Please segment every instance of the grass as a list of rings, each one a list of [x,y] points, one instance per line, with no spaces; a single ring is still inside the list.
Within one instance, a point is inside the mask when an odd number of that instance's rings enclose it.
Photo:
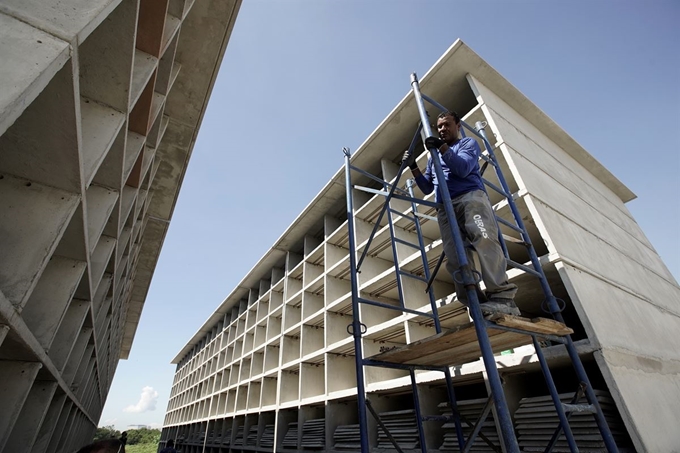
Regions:
[[[148,444],[144,444],[126,445],[125,449],[126,453],[157,453],[158,444],[154,443],[150,443]]]

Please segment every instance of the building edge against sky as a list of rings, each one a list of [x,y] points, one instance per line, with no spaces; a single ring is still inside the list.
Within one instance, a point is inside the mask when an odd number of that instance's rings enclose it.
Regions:
[[[502,166],[556,295],[566,301],[565,316],[596,388],[608,391],[637,451],[669,451],[680,443],[680,434],[674,427],[680,408],[680,341],[674,333],[680,329],[680,288],[624,204],[636,196],[537,107],[463,43],[457,40],[421,80],[422,92],[459,112],[470,125],[479,120],[487,121]],[[351,338],[346,334],[348,300],[346,222],[344,171],[342,167],[230,294],[173,360],[177,367],[164,424],[163,440],[173,437],[196,442],[187,451],[215,448],[218,435],[224,443],[253,434],[275,436],[268,448],[282,445],[291,423],[297,422],[300,432],[306,420],[325,418],[325,449],[332,448],[334,430],[341,425],[356,423],[356,386]],[[413,96],[407,95],[351,157],[354,165],[389,180],[395,175],[402,150],[406,149],[419,119]],[[388,319],[362,307],[362,317],[370,316],[369,333],[363,340],[366,350],[376,352],[379,345],[400,345],[435,333],[409,316]],[[501,358],[511,410],[516,410],[522,397],[534,396],[537,370],[534,348],[525,346]],[[379,394],[408,392],[409,380],[394,372],[377,371],[367,374],[367,389],[374,394],[374,404],[385,410],[401,409],[380,398]],[[479,362],[452,369],[458,391],[471,397],[485,392]],[[512,270],[509,276],[521,287],[516,300],[526,314],[541,315],[535,284],[522,272]],[[369,226],[378,201],[355,194],[355,214]],[[424,372],[418,376],[425,399],[435,401],[441,377]],[[442,295],[452,292],[446,275],[439,275],[442,301],[450,308],[452,326],[461,306]],[[568,375],[564,351],[555,345],[545,349],[560,374]],[[371,276],[389,286],[389,278],[377,271],[361,278],[367,292]],[[442,434],[428,433],[428,448],[440,448]],[[507,216],[507,206],[497,204],[497,214]],[[433,248],[437,242],[436,231],[430,236]],[[389,269],[377,260],[375,269]],[[574,391],[560,382],[560,391]],[[420,157],[421,169],[426,159],[425,153]],[[373,424],[373,443],[378,442]],[[519,254],[514,261],[526,262]]]
[[[87,2],[67,0],[48,5],[34,1],[7,0],[0,3],[0,54],[3,89],[0,99],[0,284],[0,452],[70,452],[92,440],[119,360],[128,358],[145,300],[194,144],[240,5],[240,0],[96,0]]]

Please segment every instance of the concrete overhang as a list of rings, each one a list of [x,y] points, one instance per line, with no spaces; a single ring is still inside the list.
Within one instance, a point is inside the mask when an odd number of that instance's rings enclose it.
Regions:
[[[457,39],[453,44],[420,80],[422,92],[438,102],[454,110],[465,111],[461,106],[472,107],[476,102],[466,76],[471,74],[557,144],[598,178],[624,202],[634,199],[635,195],[620,181],[551,119],[464,43]],[[232,307],[240,301],[250,288],[255,288],[260,280],[271,270],[271,266],[291,247],[299,244],[311,227],[318,225],[330,208],[336,206],[345,199],[345,171],[343,165],[331,179],[250,271],[246,276],[221,304],[170,363],[177,364],[195,346]],[[351,161],[353,165],[375,174],[380,171],[380,160],[385,158],[393,161],[398,152],[407,148],[419,122],[419,114],[410,90],[398,104],[352,155]],[[404,85],[408,87],[409,75],[403,74]],[[338,161],[342,160],[342,155],[338,149]]]
[[[164,114],[169,117],[168,127],[157,152],[157,159],[161,162],[153,182],[146,226],[139,261],[133,283],[132,294],[124,328],[120,359],[128,358],[152,278],[186,170],[209,99],[241,4],[241,0],[206,0],[196,1],[182,24],[175,59],[182,66],[166,102]]]

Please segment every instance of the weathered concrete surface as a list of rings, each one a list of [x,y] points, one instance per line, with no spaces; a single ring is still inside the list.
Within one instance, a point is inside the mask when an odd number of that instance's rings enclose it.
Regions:
[[[38,277],[45,267],[79,202],[79,197],[74,194],[29,182],[9,176],[4,176],[0,181],[0,209],[7,214],[0,217],[0,249],[3,257],[0,261],[0,285],[4,290],[5,296],[15,305],[19,307],[24,305],[29,291],[36,285]]]
[[[3,449],[21,412],[24,402],[30,392],[30,387],[26,386],[24,380],[33,381],[41,366],[39,362],[3,361],[3,365],[0,369],[0,399],[3,403],[3,409],[0,413],[0,450]],[[11,379],[16,373],[24,376],[25,380]]]
[[[483,77],[484,72],[468,76],[472,89],[476,92],[477,100],[494,112],[489,119],[493,132],[498,134],[497,138],[512,145],[519,141],[533,149],[540,148],[540,153],[546,153],[565,163],[565,168],[574,173],[603,195],[619,206],[635,197],[633,193],[590,154],[578,144],[565,132],[526,98],[521,101],[516,99],[521,93],[514,88],[494,88],[493,78]],[[496,123],[504,119],[504,123]]]
[[[202,119],[240,6],[240,0],[214,0],[196,2],[183,21],[175,57],[182,67],[166,101],[164,112],[170,118],[166,132],[157,150],[156,160],[161,162],[152,188],[153,196],[148,212],[155,222],[161,223],[170,221]],[[161,228],[157,225],[144,231],[144,247],[137,270],[127,318],[121,351],[121,358],[128,358],[134,336],[158,257],[156,250],[160,250],[167,230],[167,225]],[[145,251],[152,251],[146,258]]]
[[[48,349],[70,301],[86,269],[86,262],[74,260],[54,255],[50,261],[21,313],[26,324],[43,348]]]
[[[122,0],[53,0],[47,2],[43,0],[3,0],[0,4],[0,12],[13,16],[35,27],[60,38],[71,44],[77,44],[83,41],[111,12]]]
[[[149,216],[160,219],[170,220],[182,180],[184,176],[185,166],[189,159],[194,129],[170,117],[167,129],[155,158],[161,162],[153,182],[154,198],[149,208]]]
[[[559,145],[527,119],[524,111],[519,112],[473,76],[469,76],[502,149],[523,189],[529,191],[525,199],[550,253],[559,257],[556,267],[591,342],[600,351],[595,354],[601,369],[639,451],[668,451],[680,444],[677,437],[662,434],[674,431],[673,426],[680,415],[680,372],[680,304],[680,288],[677,283],[623,203],[633,196],[592,158],[584,157]]]
[[[75,91],[73,76],[73,61],[69,60],[67,64],[59,70],[49,83],[0,138],[0,167],[3,173],[7,173],[36,182],[75,193],[80,194],[82,189],[78,156],[78,138]]]
[[[240,6],[240,1],[235,0],[223,1],[212,0],[196,2],[183,22],[175,57],[182,67],[167,102],[165,113],[174,119],[195,128],[199,126],[222,59],[223,52],[231,33],[236,15]]]
[[[4,133],[47,85],[54,75],[62,68],[69,58],[69,47],[67,43],[5,14],[0,13],[0,41],[3,47],[2,62],[0,66],[0,80],[2,80],[2,90],[0,90],[0,136]]]
[[[168,229],[169,223],[161,220],[149,219],[144,232],[144,237],[140,254],[130,302],[125,320],[125,325],[123,335],[123,343],[121,351],[121,358],[125,359],[128,355],[133,341],[142,311],[144,302],[149,289],[149,284],[142,284],[151,281],[164,239]]]
[[[132,60],[129,49],[134,47],[137,13],[138,7],[137,3],[126,0],[121,2],[116,8],[84,41],[78,48],[78,54],[80,74],[79,83],[81,95],[112,107],[125,113],[128,109],[130,94],[130,81],[132,69]]]
[[[29,393],[23,408],[17,419],[14,429],[5,446],[5,451],[12,452],[30,451],[50,404],[52,398],[57,387],[57,382],[39,381],[34,384]]]
[[[660,303],[653,299],[646,299],[643,295],[635,293],[623,286],[594,275],[587,270],[563,263],[558,263],[558,269],[581,318],[591,326],[588,333],[592,341],[596,340],[598,347],[620,349],[645,357],[661,360],[680,360],[680,338],[677,334],[680,330],[680,314],[676,311],[667,310]],[[680,291],[668,288],[669,296],[676,304],[680,297]],[[610,262],[614,262],[625,258],[612,258]]]
[[[646,358],[623,351],[605,349],[594,354],[619,409],[622,413],[626,425],[638,452],[680,452],[680,431],[677,427],[677,422],[680,418],[680,361],[659,360]]]

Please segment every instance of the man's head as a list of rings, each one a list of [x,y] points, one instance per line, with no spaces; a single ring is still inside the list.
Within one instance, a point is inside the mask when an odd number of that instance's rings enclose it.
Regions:
[[[437,130],[440,138],[450,145],[456,141],[459,137],[460,119],[456,113],[451,111],[446,111],[438,115],[437,122]]]
[[[166,447],[174,447],[174,441],[173,439],[169,439],[166,444]]]

